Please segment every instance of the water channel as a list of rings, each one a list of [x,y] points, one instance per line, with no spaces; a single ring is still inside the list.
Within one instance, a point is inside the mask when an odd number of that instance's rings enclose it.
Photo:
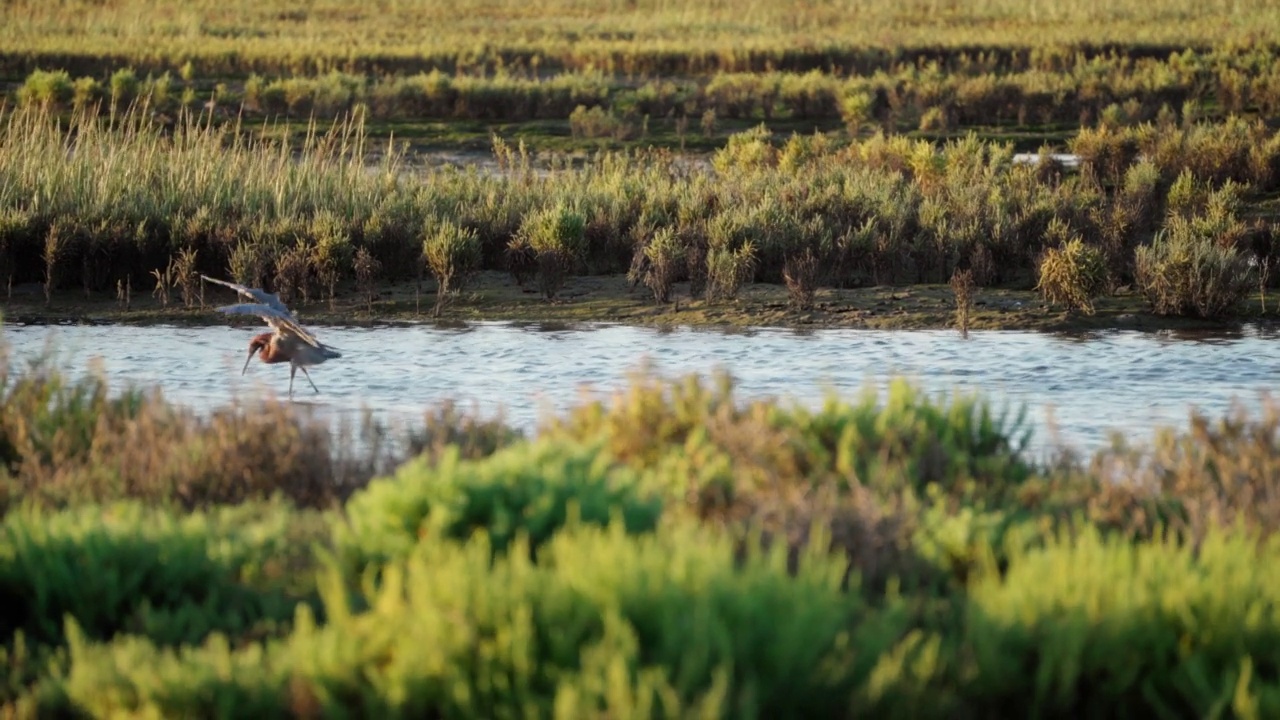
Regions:
[[[448,398],[488,416],[500,411],[508,422],[529,431],[543,413],[560,411],[580,401],[584,386],[602,394],[624,385],[627,374],[646,360],[665,377],[727,369],[736,378],[740,398],[772,396],[816,406],[830,389],[851,398],[869,384],[883,388],[893,376],[907,376],[932,393],[980,390],[999,408],[1026,406],[1038,453],[1059,441],[1087,450],[1106,444],[1113,430],[1139,441],[1151,438],[1155,425],[1185,426],[1191,406],[1219,416],[1237,400],[1254,413],[1280,371],[1280,353],[1274,352],[1274,331],[1250,327],[1228,334],[1185,335],[1116,330],[1075,336],[1013,331],[972,332],[967,339],[952,331],[654,329],[615,325],[552,326],[481,322],[465,326],[313,327],[319,338],[343,351],[344,357],[311,371],[321,393],[317,395],[299,372],[294,398],[330,413],[359,415],[366,408],[393,419],[416,419],[426,407]],[[3,338],[16,361],[39,354],[50,341],[66,369],[84,373],[100,360],[112,384],[160,385],[168,398],[201,409],[212,409],[247,393],[288,391],[288,366],[265,366],[255,360],[241,377],[248,339],[262,327],[91,326],[4,326]]]

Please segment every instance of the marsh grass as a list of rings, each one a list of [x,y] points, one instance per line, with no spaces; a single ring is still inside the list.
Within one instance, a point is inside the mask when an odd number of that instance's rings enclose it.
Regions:
[[[655,301],[659,304],[665,304],[671,300],[672,287],[684,266],[688,252],[684,244],[678,236],[675,228],[664,227],[656,230],[650,239],[641,241],[638,247],[643,263],[643,269],[639,273],[645,284],[653,293]]]
[[[1138,248],[1136,262],[1138,285],[1155,311],[1160,314],[1186,314],[1209,318],[1230,314],[1252,291],[1256,269],[1245,255],[1234,246],[1222,244],[1219,237],[1181,218],[1174,217],[1168,228],[1160,231],[1151,245]]]
[[[113,120],[77,115],[62,129],[41,111],[18,109],[6,117],[0,142],[0,200],[12,207],[8,249],[17,283],[41,279],[53,290],[75,285],[106,293],[124,280],[142,289],[152,275],[160,296],[186,272],[167,278],[159,273],[181,259],[204,275],[230,274],[304,305],[353,282],[373,313],[375,283],[418,278],[423,262],[424,226],[433,217],[474,234],[480,245],[479,270],[508,269],[522,285],[535,278],[545,299],[556,299],[569,274],[623,273],[636,262],[654,268],[646,246],[663,227],[673,229],[651,251],[685,259],[664,264],[670,282],[690,281],[691,294],[713,302],[732,298],[749,282],[787,283],[788,269],[800,281],[798,259],[812,252],[824,286],[947,282],[957,267],[971,267],[980,286],[1016,284],[1039,274],[1041,254],[1055,244],[1052,227],[1068,227],[1082,237],[1099,237],[1112,283],[1118,286],[1136,281],[1138,253],[1156,233],[1186,222],[1249,255],[1249,226],[1237,219],[1279,185],[1280,141],[1263,123],[1234,119],[1168,135],[1147,124],[1098,132],[1097,144],[1135,149],[1139,155],[1099,150],[1080,173],[1062,174],[1012,162],[1012,147],[968,135],[939,144],[880,133],[842,145],[821,136],[793,136],[778,146],[763,125],[735,136],[712,157],[712,168],[689,168],[664,151],[599,152],[578,166],[555,157],[536,173],[528,153],[495,141],[494,152],[506,170],[499,175],[439,168],[407,173],[396,144],[370,166],[361,116],[293,143],[268,129],[252,133],[184,114],[170,133],[140,110]],[[52,275],[40,255],[54,227],[60,242]],[[1232,264],[1222,282],[1234,284]]]
[[[729,70],[759,72],[778,67],[802,72],[840,66],[862,74],[903,53],[912,64],[934,60],[949,64],[961,56],[978,65],[1069,62],[1077,52],[1096,56],[1119,50],[1131,57],[1210,46],[1264,46],[1275,40],[1275,7],[1264,0],[1241,0],[1228,8],[1179,0],[1029,7],[1011,0],[991,0],[942,8],[923,0],[889,6],[811,4],[791,9],[761,1],[681,7],[649,1],[598,8],[589,13],[571,0],[542,0],[533,4],[471,0],[447,11],[431,5],[395,5],[367,14],[342,1],[303,10],[281,2],[197,2],[174,9],[143,0],[81,1],[51,6],[26,0],[6,4],[0,20],[9,30],[2,67],[10,76],[59,61],[68,68],[101,68],[104,57],[114,61],[103,77],[120,64],[131,64],[144,76],[170,72],[185,78],[268,72],[283,76],[343,70],[365,72],[459,71],[532,73],[594,68],[630,75],[677,75]],[[1222,89],[1224,102],[1238,96],[1251,77],[1244,73]],[[138,82],[132,73],[109,79],[111,90]],[[69,78],[48,84],[64,96],[76,92]],[[331,82],[332,92],[341,92],[343,83]]]
[[[818,256],[811,247],[805,247],[802,252],[794,253],[785,261],[783,269],[783,279],[787,288],[789,301],[793,307],[802,311],[812,309],[816,291],[821,275],[821,270]]]
[[[964,127],[1092,126],[1111,132],[1153,121],[1170,130],[1205,119],[1257,113],[1266,118],[1280,108],[1280,71],[1265,45],[1134,51],[1121,45],[1093,52],[1069,47],[1028,53],[975,49],[917,57],[886,54],[855,74],[828,65],[799,72],[767,69],[670,75],[666,69],[640,75],[597,68],[560,71],[520,69],[508,64],[488,70],[459,69],[385,75],[386,67],[360,72],[285,72],[273,77],[251,74],[247,80],[209,90],[209,82],[175,81],[167,74],[140,79],[128,68],[115,73],[129,73],[134,88],[103,98],[95,75],[57,80],[74,84],[74,98],[64,102],[50,88],[50,73],[37,69],[13,96],[18,105],[54,111],[94,111],[118,114],[137,102],[164,114],[199,107],[198,96],[222,115],[223,108],[254,117],[331,119],[359,112],[371,119],[393,122],[427,119],[500,122],[565,121],[574,138],[625,141],[647,134],[651,120],[681,138],[690,116],[701,117],[704,135],[710,139],[724,120],[784,121],[845,127],[855,137],[872,124],[893,132],[923,129],[934,132]],[[1078,145],[1089,156],[1098,139],[1086,133]],[[184,84],[181,94],[172,92],[174,81]]]
[[[480,266],[482,259],[482,247],[476,233],[469,228],[462,228],[449,221],[432,218],[424,225],[423,258],[437,282],[437,296],[433,314],[438,317],[452,293],[460,292]]]
[[[52,290],[57,279],[58,260],[63,251],[64,243],[59,227],[55,224],[49,228],[48,233],[45,238],[43,255],[44,267],[44,276],[43,289],[47,306],[52,303]]]
[[[586,218],[582,212],[564,201],[554,205],[533,211],[526,215],[511,242],[514,252],[528,251],[536,265],[540,288],[544,298],[548,300],[555,300],[563,286],[566,278],[583,260],[586,252],[585,243]]]

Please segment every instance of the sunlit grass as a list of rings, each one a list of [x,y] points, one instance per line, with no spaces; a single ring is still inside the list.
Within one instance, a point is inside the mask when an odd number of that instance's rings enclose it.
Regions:
[[[191,305],[201,273],[280,291],[287,301],[307,305],[355,282],[369,294],[373,282],[420,278],[428,271],[426,234],[436,220],[447,220],[468,238],[468,269],[510,270],[522,284],[536,275],[543,295],[553,301],[568,274],[626,274],[660,229],[684,250],[664,261],[667,283],[704,278],[707,302],[731,302],[744,283],[784,283],[787,267],[810,255],[819,271],[804,281],[807,288],[877,284],[946,283],[958,267],[971,265],[977,286],[1005,286],[1039,276],[1042,252],[1078,235],[1102,251],[1113,286],[1134,282],[1139,248],[1150,246],[1159,231],[1188,223],[1192,243],[1216,242],[1236,257],[1270,261],[1278,225],[1253,209],[1280,185],[1280,137],[1262,122],[1232,117],[1221,123],[1179,123],[1169,116],[1135,126],[1103,124],[1083,130],[1068,145],[1081,159],[1080,172],[1063,173],[1045,156],[1038,166],[1014,163],[1011,145],[968,136],[939,144],[883,133],[843,144],[823,135],[797,135],[779,143],[763,128],[737,134],[712,157],[711,167],[684,167],[673,154],[654,151],[599,154],[576,166],[554,157],[545,172],[535,172],[527,154],[494,139],[500,174],[438,167],[407,173],[401,146],[389,144],[373,159],[359,113],[297,145],[271,128],[244,133],[236,125],[183,114],[171,130],[153,121],[145,110],[101,116],[77,112],[61,126],[44,109],[25,107],[0,115],[0,266],[14,282],[44,282],[48,288],[104,292],[118,287],[176,289]],[[1243,261],[1222,264],[1224,293],[1208,304],[1165,303],[1152,294],[1153,310],[1211,315],[1230,311],[1252,284],[1253,266]]]
[[[67,108],[120,107],[141,96],[156,110],[167,112],[212,102],[227,111],[240,110],[252,116],[330,119],[359,109],[371,119],[398,121],[423,119],[521,122],[567,119],[575,136],[637,139],[650,127],[667,127],[678,118],[695,119],[710,113],[716,120],[756,120],[847,124],[852,129],[871,121],[887,129],[942,131],[969,126],[1072,127],[1100,122],[1131,125],[1163,115],[1190,120],[1251,112],[1272,116],[1280,105],[1280,66],[1264,48],[1168,52],[1157,57],[1051,55],[1028,57],[1024,67],[1012,67],[999,56],[980,53],[918,64],[910,59],[887,60],[883,67],[859,75],[816,69],[806,72],[720,72],[703,77],[631,78],[591,70],[546,74],[516,72],[479,76],[439,71],[382,76],[336,71],[309,76],[250,75],[244,82],[210,84],[168,74],[143,76],[129,68],[114,71],[109,79],[66,71],[33,71],[12,95],[19,103]]]
[[[302,7],[282,2],[133,0],[75,1],[56,4],[21,0],[4,4],[0,20],[6,30],[0,49],[11,65],[27,58],[75,58],[77,62],[108,56],[161,64],[175,70],[189,60],[199,64],[201,74],[258,71],[307,73],[355,64],[370,70],[382,61],[454,67],[536,64],[548,69],[597,67],[609,71],[656,73],[727,69],[757,70],[801,60],[811,67],[845,63],[904,48],[972,46],[1019,47],[1081,43],[1155,44],[1176,47],[1275,40],[1280,10],[1270,0],[1160,0],[1156,3],[989,0],[881,2],[862,0],[813,0],[783,4],[762,0],[674,3],[667,0],[597,3],[574,0],[469,0],[460,4],[402,1],[363,6],[341,0],[321,0]]]

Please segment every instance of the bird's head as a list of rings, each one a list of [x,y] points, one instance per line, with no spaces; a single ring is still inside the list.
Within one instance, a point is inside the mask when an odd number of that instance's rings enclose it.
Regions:
[[[248,349],[248,354],[245,365],[242,369],[242,375],[244,375],[250,362],[255,355],[266,348],[269,344],[271,336],[270,332],[257,335],[251,339]]]

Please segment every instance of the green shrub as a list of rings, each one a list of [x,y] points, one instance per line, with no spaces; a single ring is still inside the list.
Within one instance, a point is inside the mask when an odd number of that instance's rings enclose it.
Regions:
[[[65,107],[73,100],[75,89],[69,74],[66,70],[48,71],[36,70],[29,75],[18,91],[18,97],[21,102],[48,107],[59,108]]]
[[[1255,286],[1253,271],[1245,254],[1233,247],[1223,245],[1196,227],[1194,222],[1175,215],[1170,220],[1167,227],[1158,232],[1150,245],[1137,248],[1135,259],[1136,282],[1155,313],[1163,315],[1193,315],[1206,318],[1218,317],[1233,310],[1244,300]]]
[[[479,460],[461,460],[455,447],[445,451],[436,463],[421,457],[402,466],[393,477],[377,479],[352,497],[346,505],[347,521],[335,527],[335,541],[345,560],[357,564],[405,556],[422,537],[464,539],[481,529],[490,537],[496,550],[503,551],[519,532],[527,533],[535,550],[564,524],[570,512],[576,512],[583,522],[606,523],[618,512],[632,533],[652,530],[661,512],[661,501],[642,493],[636,475],[593,446],[547,440],[507,447]]]
[[[369,478],[382,453],[377,442],[366,445],[364,453],[351,453],[335,438],[350,431],[345,425],[336,436],[332,425],[273,401],[254,406],[235,404],[204,414],[167,402],[160,394],[129,387],[112,394],[105,376],[96,373],[70,380],[43,355],[21,373],[15,373],[0,356],[0,469],[0,511],[18,499],[54,506],[128,498],[179,503],[187,507],[265,499],[280,492],[302,506],[330,506]],[[366,423],[363,432],[377,432]]]
[[[752,170],[769,168],[778,164],[779,152],[770,142],[770,131],[762,124],[749,130],[731,134],[724,147],[716,151],[712,159],[713,167],[720,173],[730,173],[736,170]]]
[[[611,455],[644,472],[661,468],[675,496],[692,497],[704,490],[697,478],[741,492],[758,485],[808,487],[819,480],[836,479],[844,486],[859,484],[891,494],[907,485],[922,494],[930,483],[957,490],[972,481],[999,493],[1028,479],[1034,468],[1022,455],[1031,436],[1024,413],[998,412],[977,395],[933,399],[906,381],[893,381],[885,395],[869,387],[855,403],[831,397],[818,409],[764,402],[738,403],[733,396],[733,379],[723,375],[712,384],[693,374],[672,382],[641,373],[633,377],[629,387],[610,401],[597,400],[574,408],[542,429],[540,437],[603,445]]]
[[[1280,405],[1267,399],[1256,417],[1239,404],[1216,419],[1199,410],[1192,410],[1186,430],[1160,429],[1149,443],[1122,442],[1094,454],[1087,471],[1103,486],[1131,487],[1143,495],[1162,498],[1177,510],[1160,518],[1169,531],[1194,542],[1216,527],[1239,524],[1268,538],[1280,531],[1280,496],[1273,492],[1274,478],[1280,475]],[[1120,509],[1133,516],[1132,510]]]
[[[792,253],[784,263],[783,277],[788,293],[788,301],[794,308],[804,311],[812,309],[819,278],[822,270],[818,255],[810,245],[801,251]]]
[[[290,515],[277,505],[184,515],[127,502],[52,512],[26,507],[9,510],[0,526],[0,593],[8,609],[0,623],[0,637],[22,630],[27,641],[60,643],[64,618],[72,617],[87,636],[105,640],[120,632],[139,633],[161,644],[200,641],[211,632],[245,633],[255,624],[287,621],[293,614],[293,602],[283,593],[278,573],[310,554],[308,548],[290,548]]]
[[[788,573],[783,552],[751,553],[736,559],[735,544],[725,535],[682,525],[650,536],[628,536],[622,529],[575,526],[551,539],[534,564],[524,539],[516,539],[513,552],[495,559],[484,535],[463,545],[425,541],[405,560],[384,568],[384,582],[364,599],[369,610],[353,611],[337,574],[324,584],[328,624],[317,628],[302,610],[291,638],[235,651],[217,636],[199,649],[166,652],[129,638],[107,645],[86,643],[72,629],[71,668],[45,690],[43,711],[69,707],[209,715],[260,709],[270,716],[284,712],[355,712],[382,717],[576,717],[608,715],[731,717],[833,717],[846,711],[859,669],[871,664],[854,662],[855,644],[849,629],[862,604],[839,591],[840,564],[815,554],[804,558],[794,574]],[[897,628],[889,621],[855,633],[883,639]]]
[[[733,249],[725,245],[712,245],[707,251],[707,274],[705,294],[708,301],[729,300],[736,298],[743,284],[749,282],[753,275],[757,264],[754,244],[749,241]]]
[[[332,310],[337,292],[337,286],[353,263],[355,252],[350,238],[342,224],[333,214],[325,212],[317,215],[313,223],[313,231],[316,237],[316,242],[312,249],[311,261],[317,276],[325,289]]]
[[[1066,306],[1070,310],[1081,311],[1088,315],[1095,314],[1093,300],[1105,292],[1108,280],[1104,255],[1100,249],[1085,244],[1079,237],[1074,237],[1060,247],[1049,248],[1040,263],[1037,289],[1049,303]]]
[[[109,84],[112,103],[123,109],[135,101],[140,91],[141,84],[134,70],[130,68],[121,68],[113,72],[110,78]]]
[[[585,234],[586,218],[581,212],[562,202],[554,205],[534,210],[525,216],[511,242],[511,248],[516,251],[525,249],[532,254],[536,263],[542,292],[546,299],[555,299],[565,283],[566,277],[582,259],[585,253]]]
[[[872,94],[864,91],[855,91],[841,97],[839,101],[839,110],[840,116],[850,134],[857,135],[862,129],[873,117],[875,99]]]
[[[651,238],[645,241],[642,249],[645,265],[642,277],[646,285],[653,293],[656,302],[660,304],[667,303],[677,276],[683,268],[687,252],[686,246],[673,227],[663,227],[656,230]]]
[[[582,105],[578,105],[568,116],[571,132],[574,138],[611,138],[619,140],[629,139],[632,129],[629,124],[615,115],[613,111],[599,106],[594,106],[589,109]]]
[[[804,440],[804,450],[848,480],[884,491],[896,490],[904,481],[921,494],[933,482],[948,490],[960,490],[972,481],[993,494],[1008,491],[1032,475],[1033,467],[1023,456],[1031,435],[1024,412],[998,412],[981,396],[960,394],[950,398],[931,398],[906,381],[894,380],[881,402],[879,391],[868,389],[857,404],[831,398],[815,413],[803,408],[773,413],[774,424],[793,427]]]
[[[1280,584],[1274,575],[1257,571],[1280,556],[1275,540],[1258,547],[1256,539],[1233,533],[1213,532],[1197,548],[1168,539],[1137,543],[1084,530],[1050,543],[1046,548],[1016,554],[1003,578],[991,574],[972,585],[965,654],[975,662],[966,692],[980,707],[997,708],[1008,715],[1101,716],[1209,715],[1228,711],[1238,717],[1269,717],[1280,711],[1280,685],[1271,671],[1280,660]]]
[[[480,240],[473,230],[461,227],[451,222],[432,217],[426,220],[422,254],[428,267],[437,280],[437,299],[434,313],[438,316],[451,292],[461,291],[475,271],[479,269],[482,257]]]

